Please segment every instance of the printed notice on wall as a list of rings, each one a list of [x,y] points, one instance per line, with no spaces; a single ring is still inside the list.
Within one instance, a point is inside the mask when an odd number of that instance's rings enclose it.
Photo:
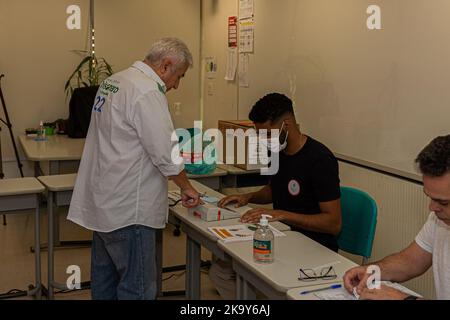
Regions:
[[[244,53],[240,54],[239,55],[239,86],[242,87],[249,87],[249,55]]]
[[[252,18],[254,15],[254,0],[239,0],[239,19],[243,19]]]
[[[228,19],[228,47],[231,48],[236,48],[237,46],[237,17],[235,16],[230,16]]]
[[[252,53],[254,50],[254,31],[255,25],[253,17],[252,19],[248,19],[240,21],[239,40],[239,51],[242,53]]]
[[[234,81],[236,75],[237,63],[237,58],[238,60],[237,53],[237,48],[229,48],[227,54],[227,66],[225,80],[230,81]]]
[[[216,58],[214,57],[206,57],[205,60],[205,69],[206,75],[208,79],[215,79],[216,77],[217,71],[217,67]]]

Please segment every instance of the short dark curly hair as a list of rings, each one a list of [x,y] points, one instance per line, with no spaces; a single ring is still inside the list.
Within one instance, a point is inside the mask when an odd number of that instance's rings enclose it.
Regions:
[[[444,175],[448,172],[450,172],[450,134],[445,136],[440,136],[436,138],[428,145],[421,151],[416,160],[416,163],[418,163],[420,170],[424,175],[435,177],[440,177]]]
[[[286,96],[282,94],[278,93],[271,93],[266,95],[257,102],[253,107],[249,115],[249,119],[255,123],[264,123],[270,120],[271,123],[275,122],[279,119],[284,115],[288,113],[294,114],[293,105],[291,100]]]

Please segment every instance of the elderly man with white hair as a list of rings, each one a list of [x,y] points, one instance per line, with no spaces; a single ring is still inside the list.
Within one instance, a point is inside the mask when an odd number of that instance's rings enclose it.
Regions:
[[[157,274],[155,240],[156,229],[163,229],[167,223],[168,207],[168,177],[180,187],[183,203],[187,207],[196,207],[200,201],[199,194],[188,181],[183,164],[175,163],[171,156],[174,143],[171,138],[174,129],[165,95],[167,91],[178,88],[180,81],[193,63],[192,54],[183,42],[174,38],[164,38],[154,43],[144,61],[137,61],[129,68],[113,75],[101,84],[94,103],[91,120],[69,211],[68,219],[94,232],[93,237],[91,267],[91,286],[93,299],[155,299],[157,292],[156,278]]]

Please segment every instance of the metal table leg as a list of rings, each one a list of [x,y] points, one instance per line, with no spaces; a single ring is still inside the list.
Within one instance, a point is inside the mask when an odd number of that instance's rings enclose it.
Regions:
[[[201,254],[201,246],[187,235],[186,249],[186,295],[187,299],[194,300],[200,300],[200,276]]]
[[[48,208],[47,206],[48,214],[48,299],[52,300],[54,297],[53,283],[54,279],[54,231],[53,208],[53,192],[49,191],[48,194]],[[36,251],[40,250],[36,246]]]
[[[244,301],[245,300],[256,300],[256,292],[254,287],[248,282],[244,279],[243,281],[242,292]]]
[[[242,277],[238,274],[236,274],[236,299],[239,300],[243,300],[243,281]]]
[[[41,172],[40,165],[39,161],[35,161],[34,164],[34,176],[37,177],[41,175]]]
[[[238,273],[236,273],[236,299],[239,300],[256,300],[256,292],[254,287],[243,277]]]
[[[55,193],[49,190],[48,195],[48,204],[47,208],[48,212],[48,299],[50,300],[54,299],[54,289],[69,290],[65,284],[60,284],[54,281],[54,228],[52,227],[55,223],[53,205],[53,200],[55,196]]]
[[[41,267],[40,248],[39,243],[40,245],[40,202],[39,195],[36,195],[36,199],[35,220],[35,244],[36,248],[35,253],[35,288],[34,288],[28,292],[28,295],[34,295],[37,299],[41,299],[42,294],[41,287],[42,289],[41,278]]]
[[[55,210],[56,214],[54,214],[53,219],[53,249],[70,248],[87,248],[91,246],[92,242],[91,240],[65,241],[60,241],[60,235],[59,228],[60,228],[58,207],[55,205]],[[55,175],[59,174],[60,165],[59,161],[49,161],[49,175]],[[40,167],[40,163],[38,161],[34,162],[35,172],[35,177],[41,176],[42,172]],[[48,248],[48,244],[41,244],[41,250],[45,250]],[[47,199],[47,205],[50,206],[50,202],[53,207],[54,203]],[[31,247],[29,251],[34,252],[34,247]],[[45,202],[42,195],[41,203]]]

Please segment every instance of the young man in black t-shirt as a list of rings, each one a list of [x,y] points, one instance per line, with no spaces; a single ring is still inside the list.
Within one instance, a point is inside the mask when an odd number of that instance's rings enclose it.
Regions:
[[[258,223],[262,213],[271,215],[274,220],[278,220],[290,226],[294,230],[301,232],[332,250],[337,251],[337,245],[336,236],[340,233],[341,225],[340,193],[338,163],[332,152],[325,146],[312,138],[301,133],[297,125],[291,100],[282,94],[272,93],[259,100],[251,110],[249,117],[255,124],[257,130],[264,129],[268,130],[279,129],[280,146],[278,171],[271,179],[270,183],[258,192],[241,195],[234,195],[226,197],[219,202],[219,206],[225,206],[233,202],[237,202],[236,206],[242,206],[248,203],[266,204],[273,203],[273,210],[259,208],[251,210],[241,217],[242,222]]]
[[[250,203],[263,204],[273,203],[273,210],[258,208],[249,211],[240,218],[243,223],[258,223],[262,214],[267,214],[273,217],[272,221],[277,220],[289,225],[292,230],[300,232],[334,251],[338,249],[336,238],[341,229],[340,189],[339,182],[338,163],[332,152],[325,146],[312,138],[301,133],[297,125],[291,100],[283,94],[273,93],[267,95],[258,101],[252,108],[249,117],[254,123],[257,130],[265,129],[267,130],[276,129],[280,130],[279,139],[279,168],[277,173],[271,177],[270,183],[257,192],[247,194],[226,196],[218,204],[222,207],[236,202],[236,208]],[[228,268],[224,263],[220,262],[212,266],[210,273],[211,279],[216,285],[219,292],[225,299],[232,299],[234,294],[230,285],[223,280]],[[228,275],[229,281],[233,277]]]

